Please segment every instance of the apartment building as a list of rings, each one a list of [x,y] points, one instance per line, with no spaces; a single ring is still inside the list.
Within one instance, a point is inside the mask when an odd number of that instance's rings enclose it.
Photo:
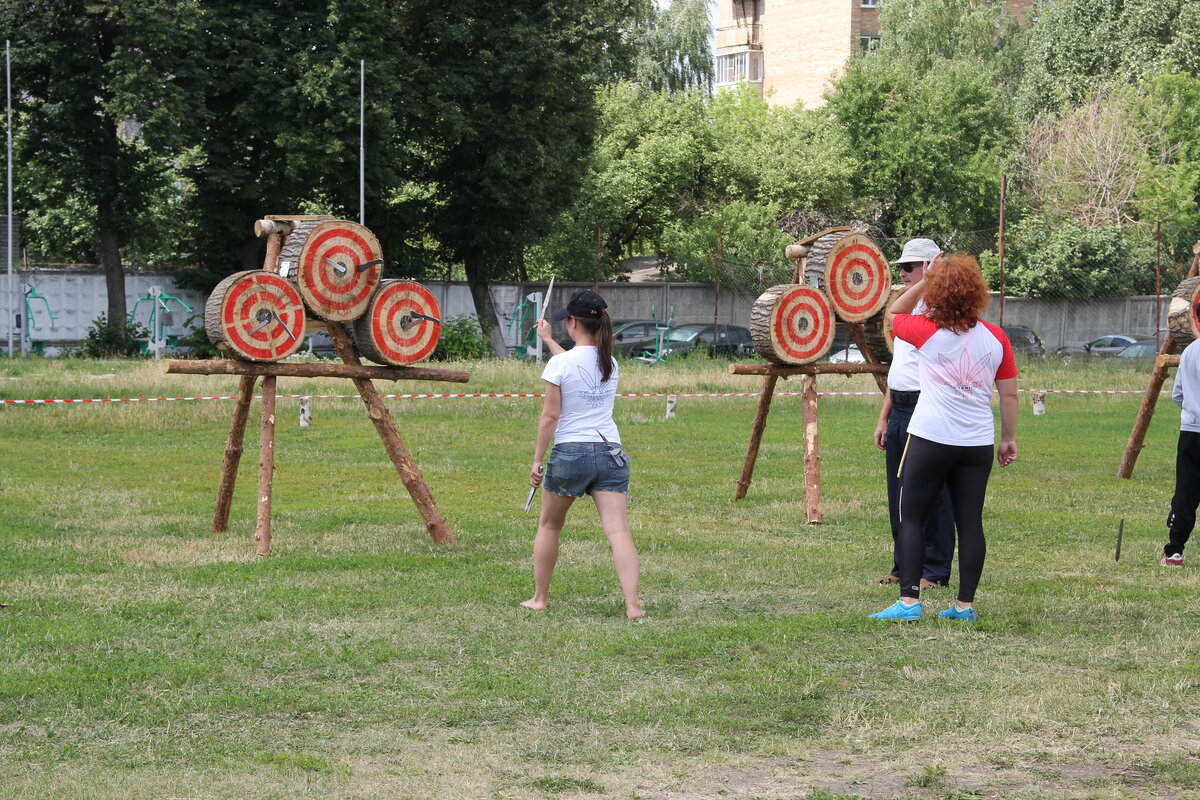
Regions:
[[[880,41],[879,6],[887,0],[719,0],[718,23],[715,40],[716,84],[718,88],[744,82],[757,86],[771,104],[789,105],[801,100],[808,108],[823,104],[823,93],[856,48],[870,48]],[[1024,18],[1032,7],[1044,0],[1007,0],[1002,3],[1005,13]]]

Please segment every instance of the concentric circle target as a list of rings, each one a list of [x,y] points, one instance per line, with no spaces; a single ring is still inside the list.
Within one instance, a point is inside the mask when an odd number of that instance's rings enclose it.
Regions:
[[[289,278],[295,281],[305,302],[315,315],[328,321],[349,322],[359,318],[364,312],[382,276],[383,264],[379,242],[368,229],[356,223],[342,220],[327,220],[298,226],[288,238],[281,251],[281,262],[289,265]]]
[[[886,317],[887,310],[907,288],[902,284],[898,284],[890,288],[888,296],[882,308],[864,323],[864,337],[868,348],[878,363],[890,363],[894,352],[894,332]]]
[[[751,333],[758,353],[769,361],[784,364],[804,364],[816,361],[828,353],[834,337],[835,321],[831,303],[827,295],[819,288],[807,285],[788,284],[772,287],[764,292],[755,303],[751,315]]]
[[[1200,276],[1183,280],[1173,293],[1168,310],[1168,327],[1175,341],[1180,344],[1187,344],[1200,337],[1200,323],[1196,311],[1197,303],[1200,303]]]
[[[438,302],[431,292],[419,283],[403,280],[384,280],[371,300],[367,313],[356,321],[353,330],[354,341],[360,353],[369,359],[381,364],[402,366],[418,362],[428,357],[437,345],[441,327],[441,312]]]
[[[836,313],[843,321],[858,322],[864,321],[880,310],[887,299],[891,285],[891,270],[883,253],[871,238],[861,233],[851,233],[840,238],[833,246],[825,265],[824,285]]]
[[[259,270],[234,273],[220,282],[214,289],[206,303],[205,326],[209,338],[218,348],[244,360],[271,362],[285,358],[299,350],[304,338],[305,318],[303,302],[295,286],[278,275]]]

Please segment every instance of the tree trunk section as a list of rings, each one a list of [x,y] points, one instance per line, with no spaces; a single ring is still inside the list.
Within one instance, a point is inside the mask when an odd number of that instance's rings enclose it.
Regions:
[[[124,330],[127,311],[125,284],[125,277],[121,257],[118,233],[111,227],[111,223],[101,210],[100,219],[100,261],[104,272],[107,297],[107,325],[120,331]]]
[[[465,268],[468,284],[477,313],[482,323],[487,329],[494,356],[502,359],[507,357],[507,349],[499,319],[489,291],[490,284],[486,273],[487,265],[486,255],[472,254],[465,259]]]

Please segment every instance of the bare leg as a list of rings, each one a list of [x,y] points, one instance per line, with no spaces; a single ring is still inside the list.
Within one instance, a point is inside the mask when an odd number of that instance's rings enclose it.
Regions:
[[[553,572],[558,556],[560,535],[567,513],[575,498],[556,494],[552,492],[543,491],[539,525],[534,544],[534,567],[535,589],[533,597],[519,605],[532,610],[544,610],[548,604],[548,592]]]
[[[629,529],[627,514],[628,497],[625,493],[596,491],[592,493],[605,534],[610,544],[619,583],[624,594],[628,619],[635,619],[646,616],[637,594],[640,575],[640,563],[638,553]]]

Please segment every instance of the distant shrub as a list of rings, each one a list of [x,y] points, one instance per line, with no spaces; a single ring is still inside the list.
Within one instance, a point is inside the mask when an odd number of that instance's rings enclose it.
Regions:
[[[123,327],[108,326],[106,315],[101,314],[90,325],[82,342],[75,354],[81,357],[90,358],[136,357],[142,355],[143,339],[149,338],[149,332],[143,325],[131,320],[126,320]]]
[[[444,319],[442,323],[440,337],[431,359],[441,361],[451,361],[479,359],[488,357],[492,353],[490,341],[482,322],[477,314],[465,314]]]

